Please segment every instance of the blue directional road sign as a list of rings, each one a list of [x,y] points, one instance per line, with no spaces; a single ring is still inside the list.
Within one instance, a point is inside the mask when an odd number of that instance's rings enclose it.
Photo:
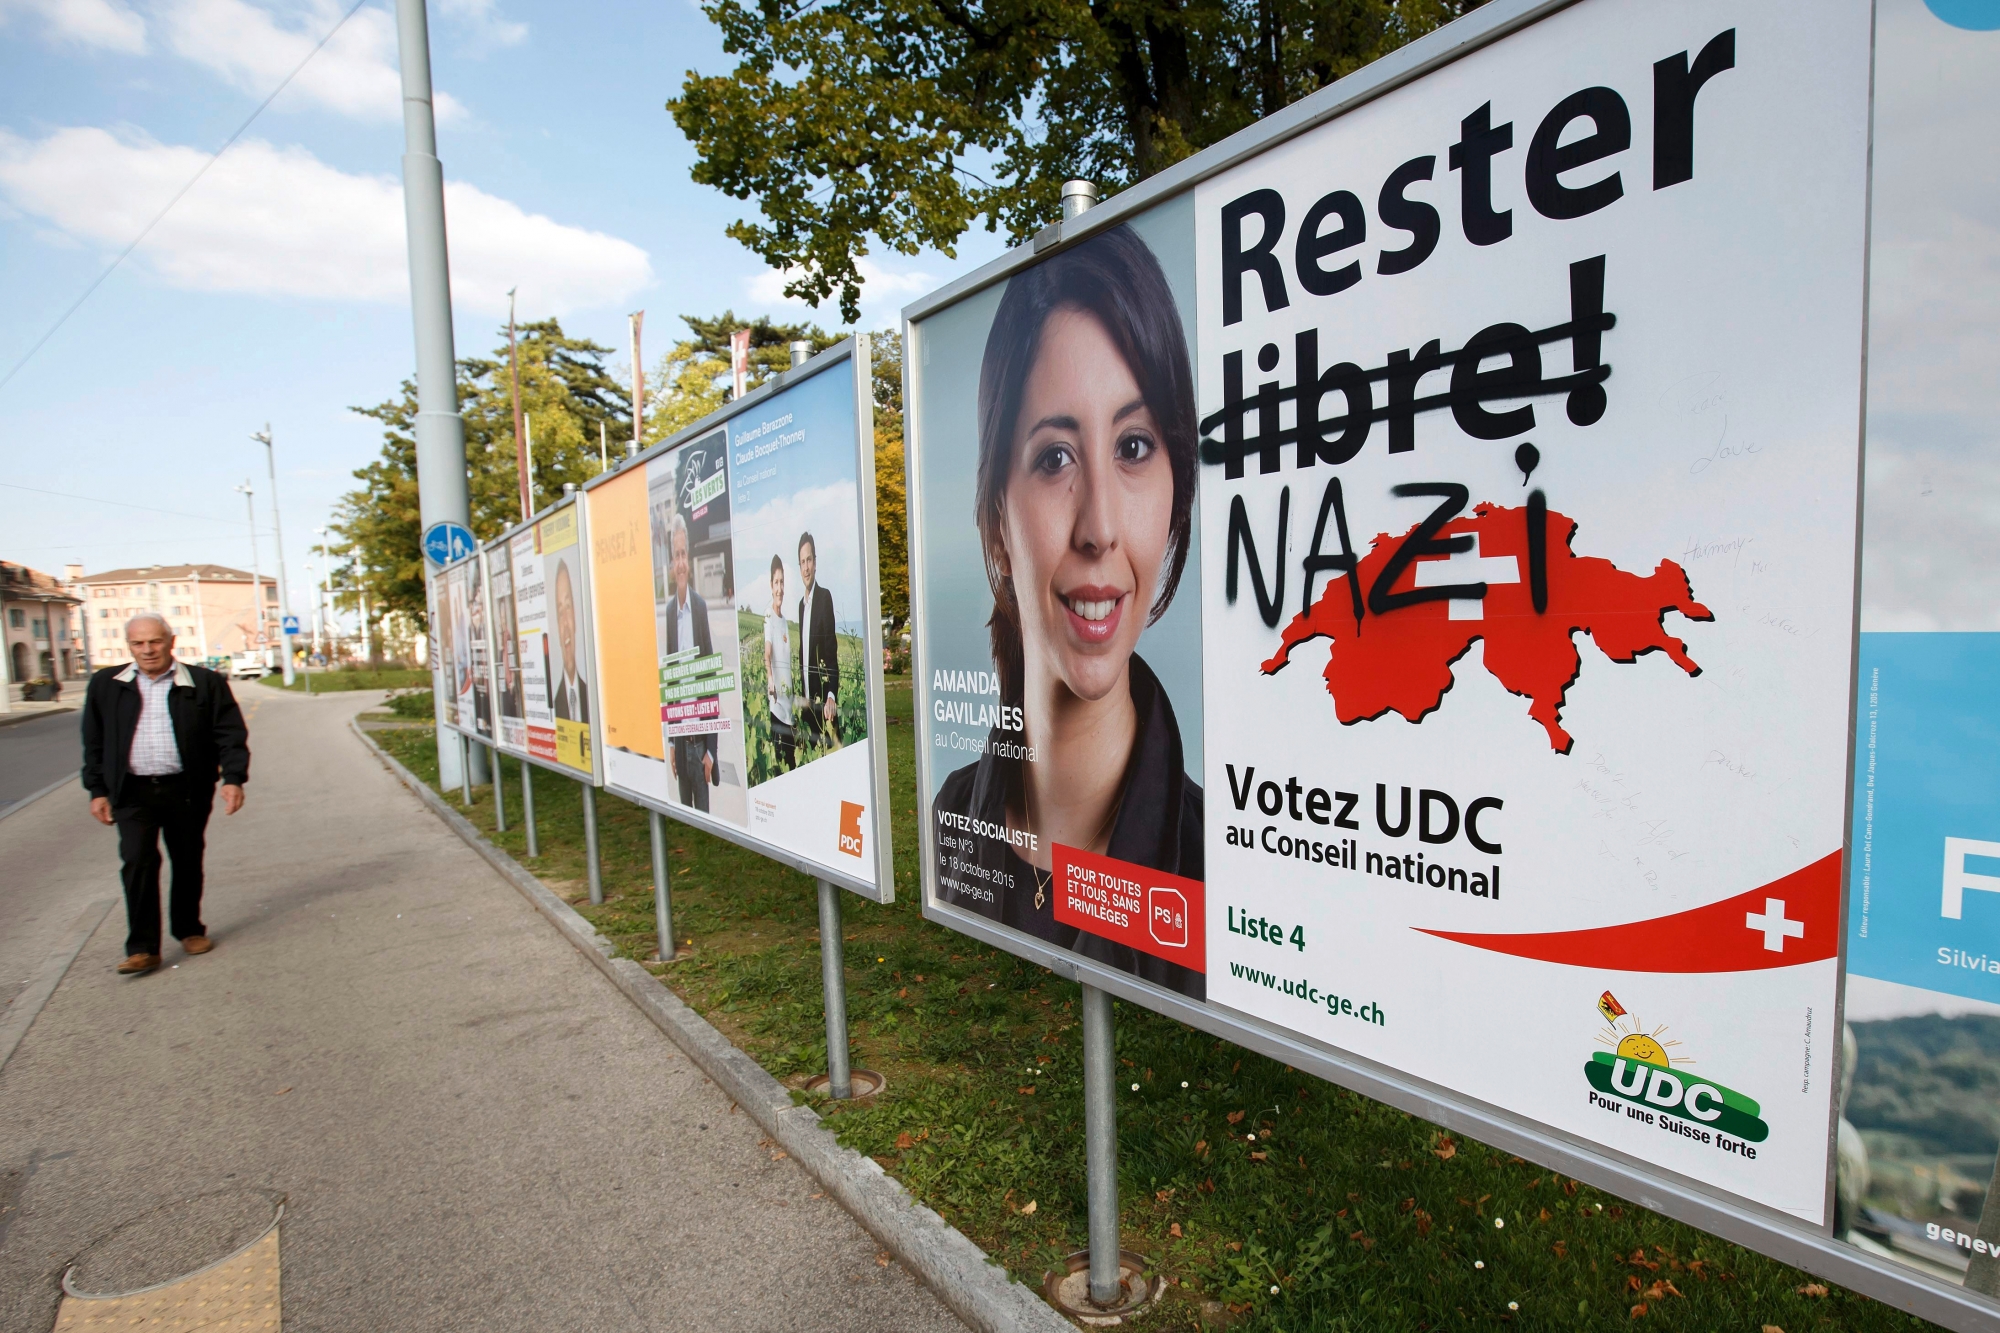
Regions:
[[[444,565],[471,555],[476,548],[472,533],[464,525],[449,521],[443,521],[430,526],[423,535],[423,546],[426,557],[435,565]]]
[[[299,616],[293,615],[287,615],[282,618],[282,634],[289,636],[296,636],[301,633]]]

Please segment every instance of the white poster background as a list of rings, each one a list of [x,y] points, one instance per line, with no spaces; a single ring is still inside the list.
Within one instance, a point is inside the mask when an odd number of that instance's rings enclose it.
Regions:
[[[515,535],[511,543],[517,634],[519,647],[526,738],[525,749],[537,758],[555,760],[554,719],[548,696],[549,655],[548,647],[550,599],[544,562],[538,548],[537,529],[531,526]]]
[[[1569,318],[1569,264],[1604,255],[1608,410],[1593,426],[1572,425],[1560,396],[1536,398],[1534,430],[1502,440],[1471,439],[1445,409],[1418,414],[1414,451],[1389,455],[1385,422],[1339,471],[1357,554],[1380,532],[1400,537],[1437,503],[1389,496],[1398,483],[1462,482],[1475,502],[1525,503],[1515,445],[1531,439],[1542,456],[1531,483],[1578,525],[1571,548],[1643,577],[1671,558],[1715,619],[1664,618],[1702,670],[1692,678],[1657,651],[1620,665],[1575,633],[1582,661],[1561,716],[1575,743],[1565,756],[1470,648],[1436,710],[1414,726],[1395,713],[1343,727],[1327,691],[1325,638],[1300,645],[1275,677],[1259,670],[1302,601],[1300,575],[1329,466],[1261,474],[1253,455],[1240,481],[1203,465],[1209,1000],[1816,1223],[1825,1215],[1835,961],[1730,973],[1619,972],[1518,958],[1417,933],[1564,931],[1658,918],[1757,888],[1841,849],[1853,617],[1869,75],[1869,5],[1859,0],[1816,6],[1808,23],[1792,6],[1587,0],[1204,183],[1196,189],[1200,411],[1221,408],[1223,354],[1243,351],[1246,383],[1293,382],[1293,334],[1317,327],[1321,362],[1382,366],[1387,353],[1439,338],[1448,351],[1497,321],[1544,329]],[[1690,1071],[1757,1099],[1771,1131],[1753,1161],[1593,1107],[1582,1071],[1607,1024],[1593,1006],[1606,989]],[[1504,895],[1480,899],[1228,845],[1231,824],[1329,839],[1343,834],[1234,806],[1230,772],[1357,793],[1360,850],[1430,854],[1468,869],[1502,865]],[[1563,175],[1571,188],[1620,172],[1623,198],[1573,221],[1541,217],[1524,193],[1523,168],[1541,118],[1571,92],[1612,87],[1630,110],[1631,148]],[[1220,210],[1260,186],[1284,195],[1288,228],[1278,246],[1291,304],[1268,312],[1256,277],[1244,277],[1242,322],[1222,324]],[[1693,179],[1653,189],[1654,61],[1702,48],[1734,28],[1736,59],[1696,96]],[[1375,785],[1432,789],[1505,801],[1482,822],[1504,855],[1386,838],[1375,827]],[[1323,262],[1362,261],[1360,281],[1329,297],[1303,291],[1293,262],[1297,227],[1316,199],[1352,189],[1367,211],[1367,241]],[[1493,208],[1512,211],[1511,237],[1474,247],[1460,227],[1461,174],[1448,164],[1463,119],[1487,103],[1514,143],[1492,159]],[[1234,606],[1224,597],[1231,497],[1242,495],[1269,581],[1281,486],[1292,487],[1285,603],[1276,631],[1261,620],[1246,566]],[[1400,163],[1434,153],[1433,177],[1406,190],[1440,212],[1438,249],[1413,272],[1378,274],[1377,256],[1411,241],[1379,221],[1376,192]],[[1232,961],[1381,1007],[1384,1023],[1360,1022],[1231,972]],[[1304,947],[1275,946],[1229,928],[1246,915],[1303,927]],[[1570,343],[1543,344],[1544,376],[1570,372]],[[1255,367],[1264,343],[1281,352],[1271,373]],[[1444,390],[1450,370],[1428,376],[1419,394]],[[1314,599],[1345,587],[1321,574]]]

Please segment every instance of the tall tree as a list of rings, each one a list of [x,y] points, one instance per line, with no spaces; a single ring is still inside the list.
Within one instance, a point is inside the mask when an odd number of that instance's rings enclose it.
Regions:
[[[726,76],[690,72],[668,108],[699,154],[693,177],[739,199],[757,198],[764,221],[732,223],[728,233],[789,277],[785,292],[817,304],[838,293],[844,319],[856,322],[862,279],[856,261],[874,242],[908,255],[931,246],[948,253],[976,221],[1022,241],[1058,214],[1060,181],[1088,177],[1108,193],[1140,181],[1478,5],[1482,0],[705,0],[704,9],[739,62]]]
[[[901,337],[893,330],[882,330],[871,337],[875,432],[875,491],[881,611],[893,632],[907,626],[909,619],[907,510],[902,383],[903,361]]]
[[[790,365],[789,344],[797,339],[810,342],[815,353],[839,341],[839,335],[828,333],[815,324],[782,324],[763,316],[747,322],[730,310],[717,317],[680,316],[692,335],[668,352],[649,376],[645,436],[648,444],[664,439],[728,403],[733,387],[730,335],[748,328],[751,336],[745,391],[753,390]]]
[[[600,426],[615,448],[631,436],[629,394],[605,368],[611,349],[564,334],[558,321],[551,319],[519,327],[521,398],[531,440],[535,504],[540,507],[559,497],[565,482],[581,483],[600,471]],[[398,398],[352,410],[381,422],[385,441],[379,458],[354,473],[361,485],[341,499],[333,527],[359,555],[360,569],[349,576],[368,590],[372,613],[406,612],[422,624],[426,609],[413,432],[417,409],[414,383],[405,380]],[[483,542],[521,521],[504,329],[494,357],[464,359],[457,364],[460,410],[464,422],[473,532]]]

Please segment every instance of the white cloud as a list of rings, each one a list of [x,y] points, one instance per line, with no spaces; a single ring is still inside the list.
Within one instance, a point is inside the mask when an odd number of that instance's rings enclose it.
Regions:
[[[196,290],[401,304],[409,300],[402,191],[396,178],[342,173],[302,149],[246,140],[226,154],[161,222],[134,257],[174,286]],[[446,203],[455,305],[461,310],[497,315],[507,309],[506,289],[519,286],[524,311],[555,313],[624,302],[653,280],[647,252],[620,238],[557,222],[462,182],[446,182]],[[71,236],[109,249],[122,248],[203,163],[202,150],[75,126],[32,141],[0,131],[0,193],[12,207]]]
[[[281,23],[273,12],[242,0],[170,0],[159,9],[159,21],[166,43],[176,54],[207,68],[243,92],[263,97],[293,72],[344,11],[324,0],[313,0],[294,23]],[[351,17],[298,73],[280,101],[301,97],[341,115],[394,121],[403,114],[394,17],[384,9],[366,5]],[[439,92],[433,97],[440,120],[463,114],[463,106]]]
[[[146,44],[146,27],[144,18],[116,0],[0,0],[0,23],[16,13],[32,14],[39,18],[50,34],[61,40],[85,46],[127,53],[142,53]]]
[[[440,13],[471,32],[475,37],[493,45],[516,45],[526,38],[529,29],[526,24],[501,18],[497,15],[495,0],[440,0],[438,7]]]
[[[860,327],[865,329],[899,326],[901,306],[941,285],[943,279],[923,271],[898,272],[889,270],[864,255],[855,262],[863,280]],[[749,299],[765,307],[838,320],[839,310],[837,295],[817,309],[803,301],[785,296],[783,288],[795,275],[790,271],[766,270],[749,280]]]

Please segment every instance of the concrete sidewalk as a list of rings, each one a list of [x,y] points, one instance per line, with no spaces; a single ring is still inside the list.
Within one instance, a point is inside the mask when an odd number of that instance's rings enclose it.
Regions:
[[[65,1264],[97,1239],[153,1208],[219,1190],[256,1186],[288,1195],[280,1242],[284,1325],[291,1330],[947,1330],[962,1326],[791,1162],[760,1145],[761,1132],[482,860],[418,804],[345,729],[374,694],[313,698],[245,692],[257,705],[249,808],[211,825],[206,919],[218,949],[135,981],[111,973],[122,953],[123,911],[104,920],[0,1075],[0,1329],[52,1329]],[[50,797],[0,823],[0,863],[64,902],[116,893],[116,846],[77,803]]]

